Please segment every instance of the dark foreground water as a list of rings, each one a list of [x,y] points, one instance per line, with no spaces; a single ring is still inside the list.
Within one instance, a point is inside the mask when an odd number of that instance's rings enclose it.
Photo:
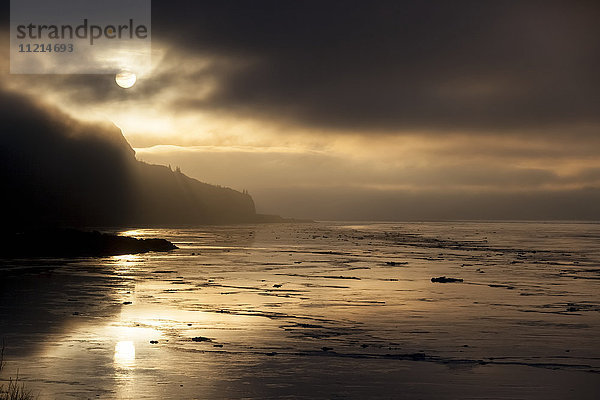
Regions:
[[[17,375],[43,399],[369,398],[444,399],[597,399],[600,395],[600,224],[556,223],[455,223],[331,223],[212,227],[178,230],[133,230],[125,233],[137,237],[164,237],[176,243],[181,249],[171,252],[95,259],[3,261],[0,271],[0,336],[5,340],[5,365],[0,380]],[[464,279],[462,283],[432,283],[430,278],[443,276]]]

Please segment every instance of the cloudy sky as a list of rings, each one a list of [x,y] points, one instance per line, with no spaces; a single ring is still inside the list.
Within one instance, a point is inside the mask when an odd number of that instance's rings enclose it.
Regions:
[[[593,1],[373,1],[241,1],[201,2],[153,0],[152,9],[153,68],[130,89],[120,89],[110,75],[8,75],[8,60],[2,59],[2,90],[21,92],[53,104],[79,119],[107,119],[119,126],[141,160],[181,167],[183,172],[202,181],[250,191],[260,212],[321,219],[376,219],[383,220],[500,218],[511,219],[600,219],[600,3]],[[7,49],[8,33],[2,37],[2,48]],[[2,21],[5,32],[9,21],[6,13]]]

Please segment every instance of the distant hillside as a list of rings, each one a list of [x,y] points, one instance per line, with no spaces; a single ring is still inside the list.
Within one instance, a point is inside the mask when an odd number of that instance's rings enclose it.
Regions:
[[[254,202],[248,194],[242,193],[229,188],[220,187],[200,182],[179,172],[174,172],[168,167],[148,164],[137,161],[133,173],[135,203],[137,207],[136,213],[138,224],[162,225],[200,223],[221,223],[254,222],[256,218]]]
[[[39,105],[19,95],[0,93],[2,129],[0,140],[0,176],[2,188],[3,227],[67,226],[78,227],[101,226],[190,225],[208,223],[231,223],[256,221],[254,202],[248,194],[200,182],[164,166],[151,165],[135,160],[135,153],[117,127],[108,123],[93,123],[76,120],[56,110]]]

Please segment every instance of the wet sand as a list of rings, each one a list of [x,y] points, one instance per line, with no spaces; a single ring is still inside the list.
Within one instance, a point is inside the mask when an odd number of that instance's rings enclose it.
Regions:
[[[124,233],[140,238],[166,238],[180,247],[172,252],[100,258],[25,260],[3,261],[1,273],[0,334],[6,342],[4,380],[18,372],[27,386],[40,393],[40,399],[120,398],[124,399],[189,398],[394,398],[593,399],[600,391],[600,224],[565,223],[404,223],[390,224],[322,223],[230,226],[180,230],[132,230]],[[463,282],[436,283],[430,280],[437,277],[458,278]]]

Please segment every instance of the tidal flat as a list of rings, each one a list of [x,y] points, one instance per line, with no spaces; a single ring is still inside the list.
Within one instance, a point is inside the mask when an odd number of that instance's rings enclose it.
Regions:
[[[600,387],[600,223],[510,222],[367,223],[322,222],[318,223],[210,226],[193,229],[131,229],[119,233],[143,239],[165,238],[179,247],[169,252],[89,258],[2,259],[0,267],[0,339],[5,340],[4,364],[0,383],[16,376],[41,399],[371,398],[438,399],[596,399]]]

